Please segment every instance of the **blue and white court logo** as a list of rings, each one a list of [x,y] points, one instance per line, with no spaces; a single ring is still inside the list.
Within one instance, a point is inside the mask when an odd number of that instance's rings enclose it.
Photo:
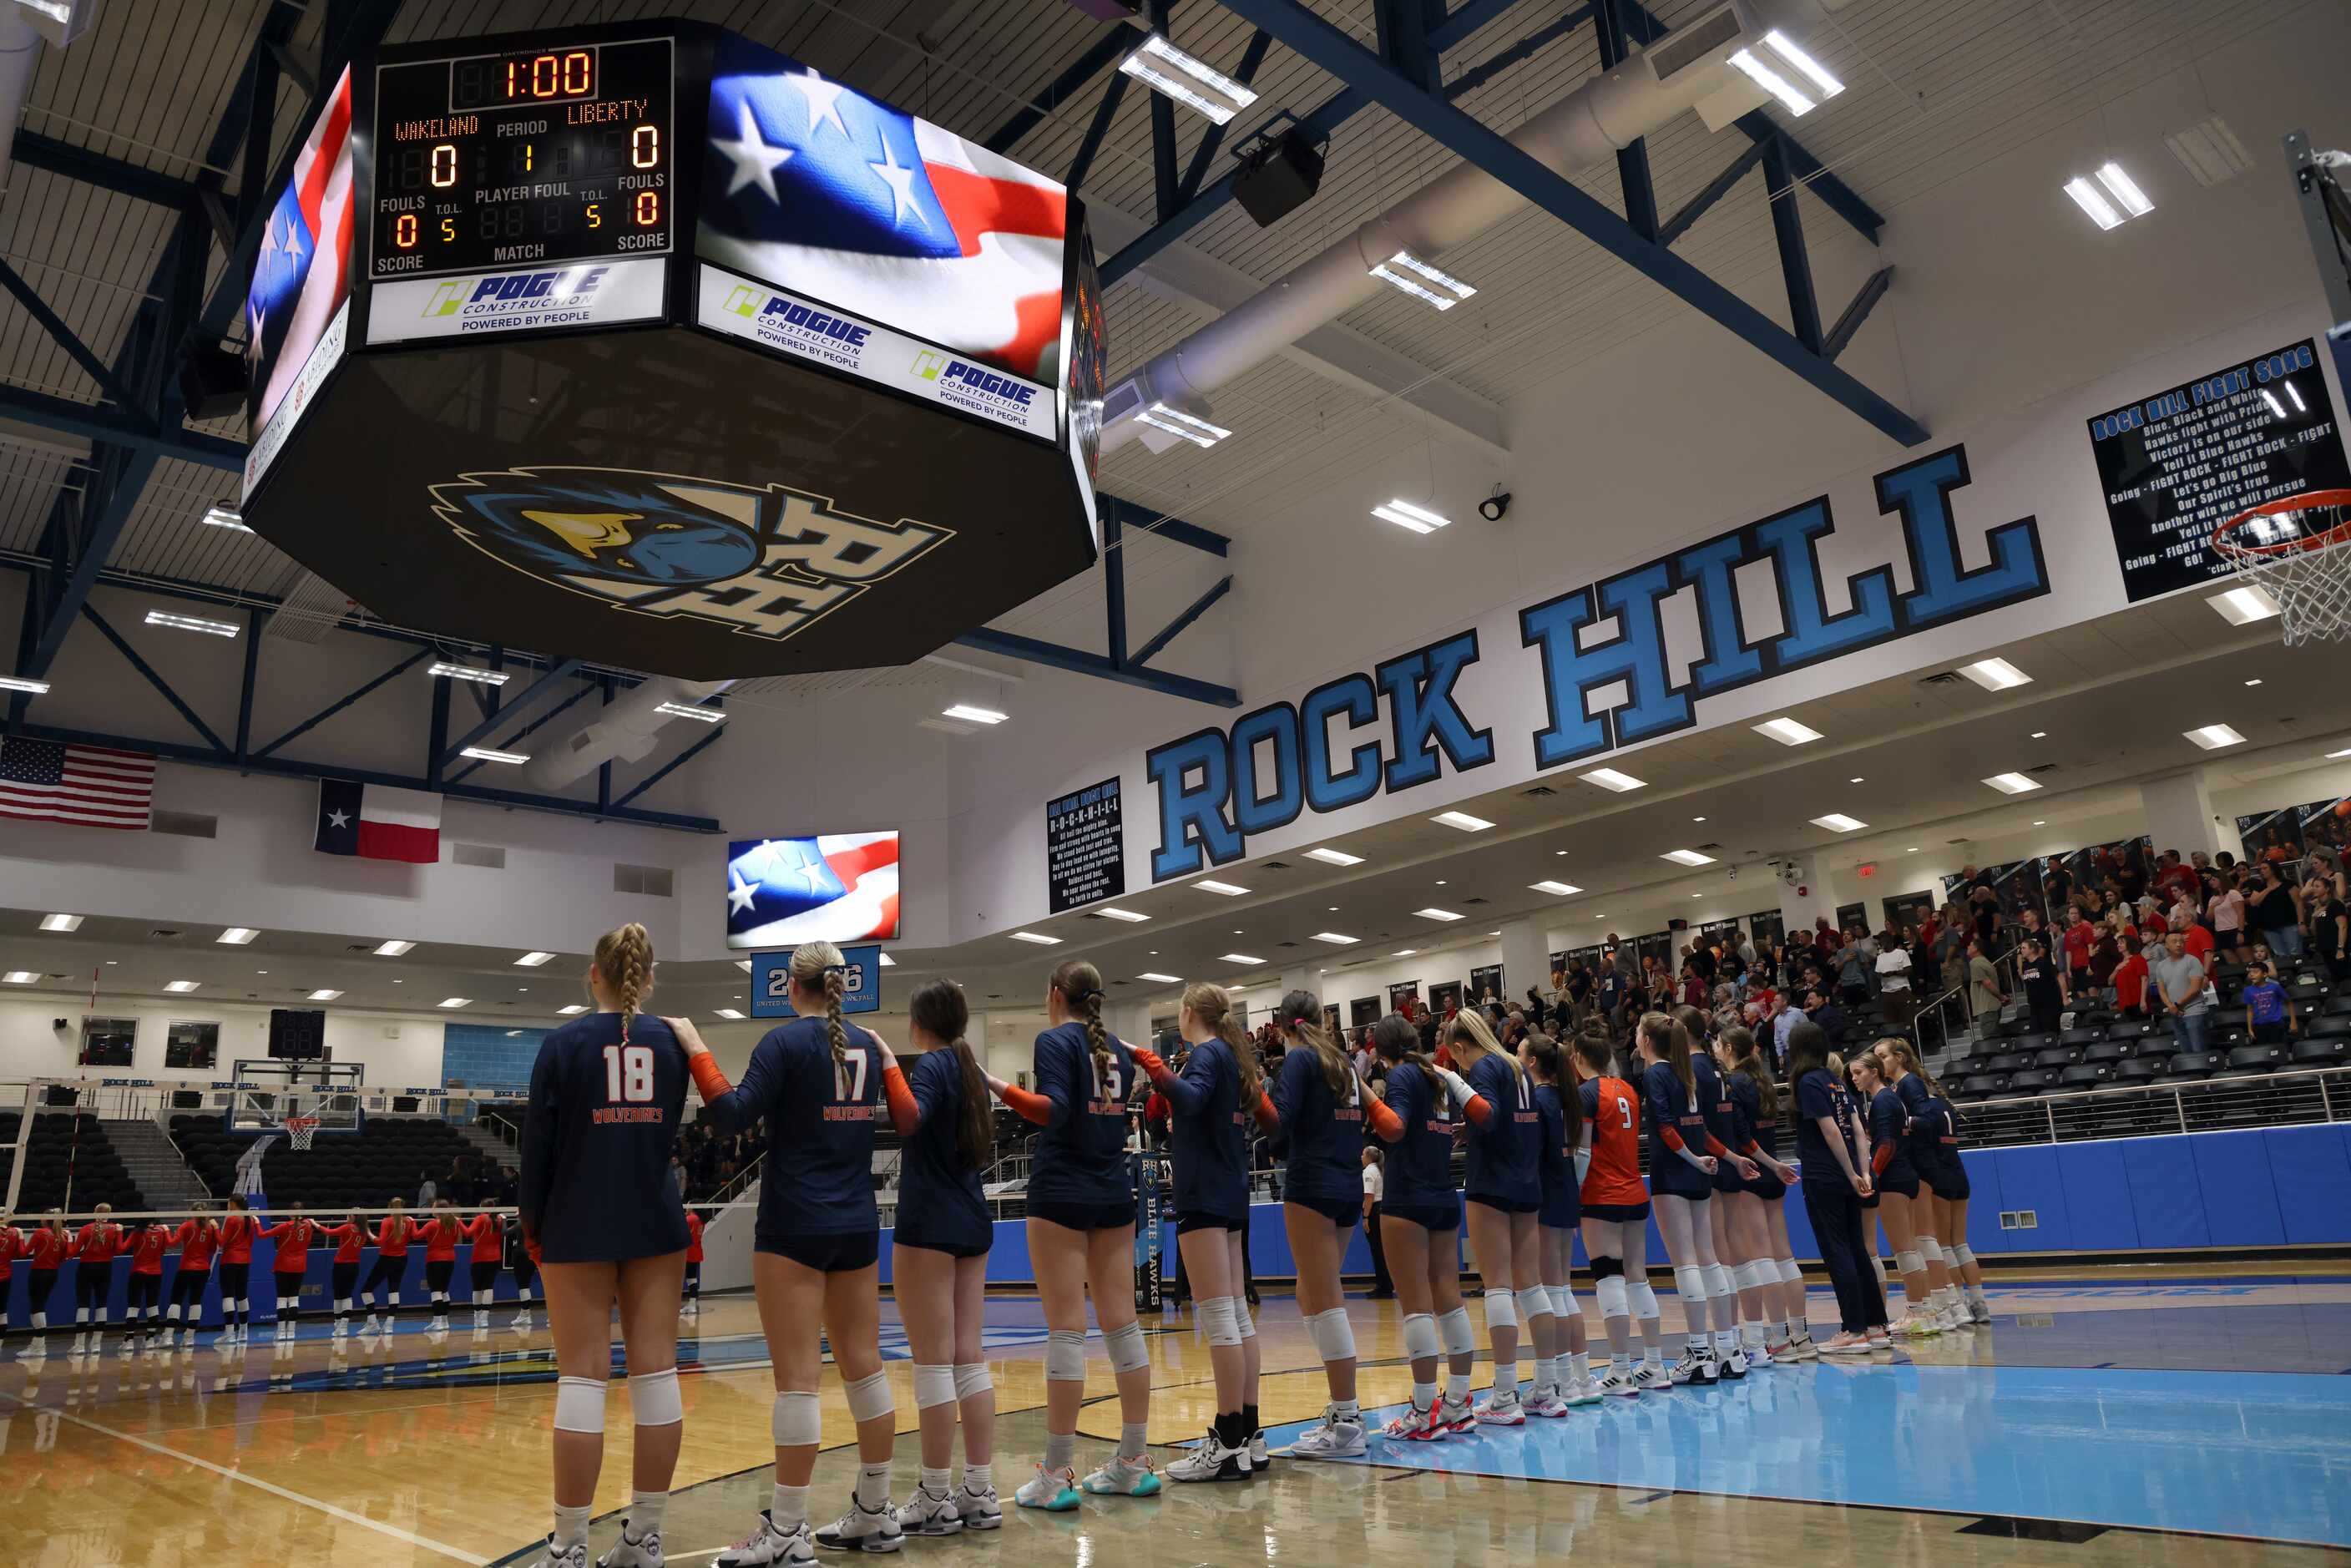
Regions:
[[[705,479],[625,469],[538,466],[471,474],[429,487],[435,511],[465,542],[516,570],[631,612],[722,622],[749,635],[787,639],[953,536],[952,530],[908,520],[886,524],[835,511],[828,499],[778,486],[758,488]]]

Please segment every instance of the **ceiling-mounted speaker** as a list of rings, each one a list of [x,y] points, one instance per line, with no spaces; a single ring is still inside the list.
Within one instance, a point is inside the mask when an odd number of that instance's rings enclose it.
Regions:
[[[246,362],[242,355],[216,344],[193,349],[183,363],[180,380],[182,396],[190,417],[202,421],[221,418],[244,411],[248,385]]]
[[[1310,136],[1302,128],[1293,128],[1283,135],[1251,148],[1241,159],[1233,179],[1233,194],[1259,227],[1270,226],[1311,199],[1318,191],[1325,163],[1324,144]]]

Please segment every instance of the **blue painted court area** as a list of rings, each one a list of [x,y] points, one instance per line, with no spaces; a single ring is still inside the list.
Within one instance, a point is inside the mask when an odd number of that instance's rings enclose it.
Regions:
[[[2351,1375],[1883,1364],[1772,1369],[1731,1385],[1617,1400],[1517,1429],[1492,1429],[1432,1445],[1374,1441],[1366,1464],[1619,1487],[2057,1520],[2351,1547]],[[1302,1423],[1268,1431],[1278,1448],[1304,1429]]]

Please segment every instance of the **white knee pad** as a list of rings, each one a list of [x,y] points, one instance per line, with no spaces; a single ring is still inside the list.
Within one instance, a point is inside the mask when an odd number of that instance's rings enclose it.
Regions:
[[[684,1415],[680,1387],[674,1368],[629,1377],[629,1385],[633,1424],[639,1427],[663,1427],[682,1422]]]
[[[1935,1237],[1922,1235],[1917,1238],[1917,1249],[1927,1264],[1941,1264],[1944,1260],[1944,1251]]]
[[[1735,1289],[1741,1292],[1761,1288],[1769,1282],[1764,1277],[1764,1264],[1754,1260],[1738,1265],[1731,1270]],[[1776,1267],[1773,1271],[1776,1277]]]
[[[1333,1308],[1311,1315],[1307,1320],[1307,1325],[1321,1359],[1325,1362],[1350,1360],[1355,1358],[1356,1351],[1351,1323],[1343,1308]]]
[[[1516,1304],[1518,1315],[1521,1322],[1531,1324],[1535,1317],[1552,1314],[1553,1310],[1549,1291],[1544,1287],[1538,1285],[1533,1287],[1522,1288],[1516,1291]]]
[[[1948,1249],[1947,1258],[1949,1264],[1954,1268],[1962,1268],[1975,1262],[1975,1257],[1970,1247],[1966,1242],[1959,1242]]]
[[[1563,1322],[1579,1314],[1579,1310],[1575,1304],[1572,1287],[1567,1285],[1547,1287],[1554,1317]]]
[[[1896,1260],[1897,1270],[1904,1275],[1921,1271],[1925,1266],[1920,1253],[1915,1249],[1907,1249],[1899,1252]]]
[[[956,1403],[958,1397],[954,1367],[950,1364],[917,1364],[914,1370],[914,1398],[918,1410]]]
[[[984,1363],[956,1364],[952,1370],[958,1399],[969,1399],[980,1394],[993,1392],[993,1384],[988,1365]]]
[[[1256,1330],[1245,1296],[1229,1297],[1233,1306],[1238,1334],[1244,1342],[1255,1336]]]
[[[1240,1342],[1238,1322],[1234,1310],[1234,1299],[1230,1297],[1217,1297],[1199,1301],[1196,1319],[1207,1343],[1212,1347],[1238,1346]]]
[[[1083,1381],[1085,1377],[1085,1356],[1082,1333],[1075,1330],[1050,1330],[1049,1333],[1046,1359],[1046,1371],[1049,1381]]]
[[[1792,1257],[1777,1260],[1779,1280],[1782,1283],[1797,1286],[1801,1289],[1803,1284],[1802,1271]]]
[[[1719,1261],[1704,1267],[1707,1278],[1709,1297],[1723,1298],[1734,1295],[1735,1284],[1730,1269]]]
[[[885,1372],[878,1371],[864,1377],[846,1384],[846,1403],[852,1420],[860,1424],[893,1414],[894,1402]]]
[[[1139,1322],[1131,1321],[1105,1333],[1104,1338],[1110,1360],[1115,1373],[1123,1374],[1146,1367],[1150,1360]]]
[[[1457,1306],[1439,1317],[1437,1321],[1445,1353],[1450,1356],[1473,1354],[1476,1347],[1475,1333],[1466,1306]]]
[[[774,1445],[779,1447],[813,1447],[820,1443],[822,1435],[820,1396],[812,1391],[784,1391],[775,1395],[771,1414],[771,1435]]]
[[[1677,1292],[1685,1305],[1694,1301],[1702,1301],[1708,1293],[1705,1268],[1694,1265],[1684,1265],[1676,1267],[1674,1273]]]
[[[605,1404],[606,1384],[601,1379],[565,1376],[559,1378],[553,1420],[555,1430],[600,1434],[605,1429]]]
[[[1405,1354],[1408,1360],[1433,1359],[1440,1354],[1440,1343],[1435,1316],[1427,1313],[1405,1314],[1403,1322],[1403,1333]]]
[[[1635,1318],[1642,1320],[1658,1320],[1661,1316],[1661,1311],[1653,1288],[1645,1274],[1641,1277],[1626,1279],[1626,1282]]]
[[[1627,1282],[1621,1275],[1599,1278],[1595,1284],[1595,1292],[1604,1319],[1631,1316],[1631,1308]]]
[[[1485,1292],[1486,1321],[1489,1333],[1501,1328],[1516,1328],[1518,1321],[1514,1293],[1510,1289],[1491,1288]]]

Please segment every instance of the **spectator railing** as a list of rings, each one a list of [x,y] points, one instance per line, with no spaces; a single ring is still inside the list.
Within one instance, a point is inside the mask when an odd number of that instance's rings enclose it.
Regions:
[[[1909,1031],[1920,1059],[1964,1031],[1974,1022],[1966,1000],[1973,983],[1964,981],[1921,1003],[1912,1020]],[[2001,989],[2013,996],[2015,986],[2013,967],[2017,950],[2012,946],[1991,959]],[[1937,1038],[1930,1043],[1928,1036],[1930,1023]]]
[[[2117,1086],[1977,1103],[1959,1108],[1963,1147],[1991,1147],[2351,1121],[2351,1067],[2283,1071],[2191,1082]]]

